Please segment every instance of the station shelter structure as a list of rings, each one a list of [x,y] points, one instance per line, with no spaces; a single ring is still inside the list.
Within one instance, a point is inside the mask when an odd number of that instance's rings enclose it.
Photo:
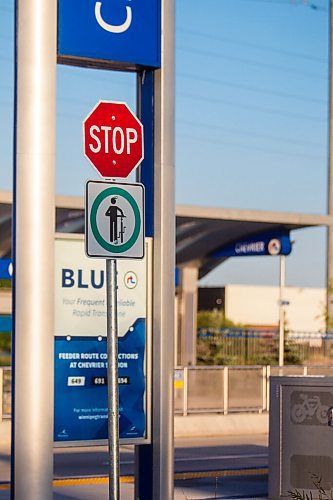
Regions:
[[[219,250],[238,241],[269,233],[287,233],[295,230],[312,227],[328,227],[331,223],[331,216],[324,215],[250,210],[206,207],[187,205],[176,205],[176,261],[177,271],[176,275],[175,314],[175,366],[187,366],[196,364],[197,311],[198,299],[198,281],[224,262],[228,257],[219,254]],[[84,202],[83,197],[75,196],[55,196],[56,224],[55,233],[67,233],[80,234],[84,233]],[[12,193],[1,191],[0,196],[0,258],[11,258],[12,246]],[[0,316],[11,314],[11,301],[10,292],[0,291]]]

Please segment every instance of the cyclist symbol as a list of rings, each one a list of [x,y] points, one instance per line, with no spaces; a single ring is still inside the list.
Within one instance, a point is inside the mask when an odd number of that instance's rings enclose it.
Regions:
[[[118,196],[113,196],[110,200],[111,204],[105,214],[105,216],[109,217],[110,229],[110,234],[109,238],[110,242],[114,244],[123,243],[124,239],[124,235],[126,227],[124,224],[123,219],[126,217],[122,209],[115,205],[117,201]]]

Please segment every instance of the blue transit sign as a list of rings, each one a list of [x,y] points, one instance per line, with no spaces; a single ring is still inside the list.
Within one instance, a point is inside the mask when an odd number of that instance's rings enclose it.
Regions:
[[[54,399],[54,441],[60,446],[69,443],[99,442],[108,438],[108,376],[107,331],[106,318],[107,314],[105,293],[106,283],[105,261],[99,259],[89,259],[84,253],[84,241],[57,238],[55,244],[55,347],[54,370],[55,376]],[[146,257],[142,260],[121,260],[118,264],[118,373],[119,395],[119,434],[122,441],[133,444],[146,443],[150,440],[149,416],[150,370],[149,359],[150,326],[148,316],[147,276],[151,265],[150,259],[149,242],[146,241]]]
[[[90,337],[74,337],[69,340],[65,337],[55,337],[55,393],[54,438],[55,442],[82,441],[94,441],[108,438],[107,348],[106,337],[99,339],[90,335]],[[146,420],[145,397],[146,387],[144,367],[145,363],[146,341],[146,323],[144,318],[140,318],[134,324],[132,330],[118,341],[119,425],[119,437],[123,440],[135,440],[146,437]]]
[[[243,240],[239,240],[225,246],[213,252],[210,256],[214,258],[227,257],[255,256],[268,255],[290,255],[292,248],[289,233],[278,233],[262,233]]]
[[[59,61],[66,64],[72,64],[84,66],[89,65],[100,67],[106,66],[116,69],[127,69],[134,70],[141,67],[159,68],[161,59],[161,11],[160,0],[87,0],[83,2],[79,0],[58,0],[58,51]]]

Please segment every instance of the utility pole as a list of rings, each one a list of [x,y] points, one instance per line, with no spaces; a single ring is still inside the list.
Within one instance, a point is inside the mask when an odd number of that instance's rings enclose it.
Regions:
[[[332,75],[333,59],[332,53],[333,41],[333,2],[330,0],[329,3],[329,108],[328,139],[329,143],[328,160],[328,201],[327,210],[329,216],[333,217],[333,79]],[[331,221],[327,230],[327,331],[328,329],[328,318],[333,318],[333,303],[329,293],[330,284],[333,283],[333,224]]]
[[[280,282],[279,286],[280,290],[279,297],[279,365],[280,367],[284,365],[284,346],[285,326],[284,321],[285,323],[285,307],[286,303],[284,295],[285,293],[285,255],[280,255]]]

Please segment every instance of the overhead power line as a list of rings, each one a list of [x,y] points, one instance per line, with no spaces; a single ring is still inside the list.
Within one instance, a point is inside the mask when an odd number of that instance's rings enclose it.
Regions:
[[[201,135],[199,136],[195,136],[179,134],[176,138],[180,138],[192,140],[196,141],[197,143],[214,144],[218,146],[228,146],[265,153],[286,156],[301,157],[301,158],[318,160],[319,159],[326,160],[326,155],[320,155],[305,153],[301,153],[285,151],[281,150],[282,149],[264,148],[259,146],[255,146],[233,141],[215,140],[210,138],[206,138]]]
[[[327,105],[327,101],[328,100],[298,95],[300,94],[293,94],[285,92],[272,90],[254,86],[246,85],[228,81],[208,78],[202,77],[195,75],[188,74],[177,72],[175,76],[187,79],[224,86],[230,87],[257,93],[270,95],[274,95],[279,97],[288,98],[300,101],[317,103]]]
[[[234,101],[229,101],[220,99],[205,97],[198,95],[180,92],[177,94],[183,98],[189,99],[197,101],[208,102],[212,104],[223,104],[234,108],[247,109],[253,111],[258,111],[263,113],[272,114],[299,119],[316,122],[325,123],[325,117],[315,116],[309,115],[301,113],[292,113],[283,111],[279,109],[259,107],[260,106],[254,106]]]
[[[277,114],[277,115],[316,122],[320,122],[325,123],[325,118],[318,116],[314,116],[301,113],[294,113],[282,111],[281,109],[267,108],[240,103],[239,101],[230,101],[221,99],[205,97],[201,95],[190,94],[183,92],[177,92],[177,96],[180,96],[187,99],[204,102],[208,102],[214,104],[221,104],[235,108],[247,109],[253,111],[257,111],[270,114]],[[71,104],[75,104],[80,105],[85,104],[89,105],[92,103],[81,99],[70,97],[61,96],[59,99],[61,101],[68,102]]]
[[[275,4],[292,6],[296,6],[307,7],[313,10],[318,11],[328,12],[328,9],[326,7],[320,6],[314,1],[306,0],[243,0],[241,1],[248,2],[254,2],[258,3]]]
[[[233,56],[229,56],[209,51],[199,50],[193,47],[189,48],[185,47],[178,47],[177,50],[185,52],[190,53],[195,56],[211,57],[215,59],[230,60],[228,61],[234,62],[241,63],[257,67],[261,67],[266,69],[291,73],[298,74],[304,77],[312,78],[317,79],[328,79],[327,75],[320,75],[303,71],[297,70],[294,68],[290,68],[283,66],[267,63],[260,62],[255,60]]]
[[[244,47],[253,48],[259,50],[271,52],[283,55],[302,59],[311,60],[318,63],[327,64],[327,59],[322,57],[312,56],[311,55],[283,49],[275,47],[257,44],[255,43],[236,40],[228,38],[194,31],[181,28],[177,29],[178,33],[197,37],[215,41],[222,43],[227,43],[235,45]]]
[[[225,133],[239,136],[240,135],[261,139],[266,139],[281,142],[287,144],[302,146],[309,146],[319,148],[321,149],[326,147],[326,144],[322,143],[314,142],[308,140],[304,140],[292,139],[280,136],[277,136],[263,132],[256,132],[233,128],[225,127],[223,125],[209,124],[211,123],[194,122],[189,120],[177,119],[176,122],[176,127],[178,124],[201,129],[208,130],[214,130],[225,132]]]

